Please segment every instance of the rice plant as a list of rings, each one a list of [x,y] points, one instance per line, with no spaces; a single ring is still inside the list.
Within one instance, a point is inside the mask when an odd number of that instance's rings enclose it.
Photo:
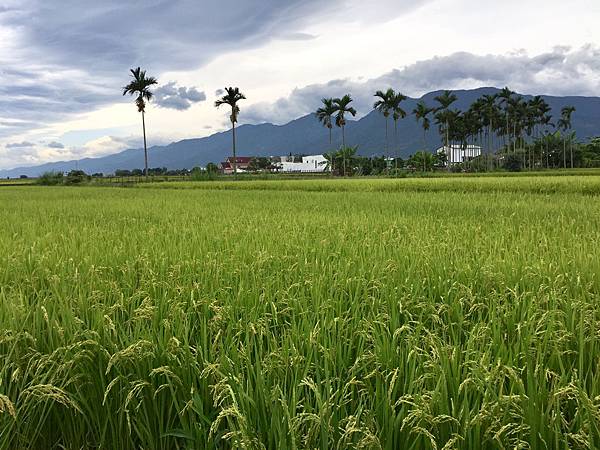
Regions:
[[[0,194],[0,355],[0,448],[129,449],[591,449],[600,447],[600,257],[600,182],[596,177],[574,177],[411,180],[335,180],[178,183],[138,188],[76,187],[5,187]]]

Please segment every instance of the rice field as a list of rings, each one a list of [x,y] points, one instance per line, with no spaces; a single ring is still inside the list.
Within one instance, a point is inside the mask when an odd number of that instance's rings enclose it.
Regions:
[[[574,449],[600,448],[600,176],[553,177],[273,181],[153,184],[136,187],[4,187],[0,194],[0,449]]]

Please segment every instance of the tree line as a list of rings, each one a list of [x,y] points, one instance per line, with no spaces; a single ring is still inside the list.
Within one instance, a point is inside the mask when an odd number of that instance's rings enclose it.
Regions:
[[[385,141],[384,156],[393,161],[393,168],[398,170],[400,158],[389,158],[399,150],[398,122],[412,115],[423,129],[423,149],[411,157],[413,163],[422,165],[423,170],[443,164],[447,169],[490,170],[509,167],[524,170],[581,166],[585,161],[572,128],[572,116],[576,109],[572,106],[563,107],[558,118],[553,117],[552,109],[542,96],[535,96],[529,100],[506,87],[494,95],[486,94],[475,100],[465,112],[452,107],[458,99],[452,91],[446,90],[434,98],[435,105],[427,105],[424,100],[419,101],[410,113],[403,109],[403,103],[409,97],[392,89],[375,91],[373,108],[385,117]],[[329,130],[329,144],[333,145],[332,130],[335,125],[341,129],[342,147],[325,154],[331,173],[348,174],[350,170],[349,163],[356,160],[357,147],[347,146],[345,130],[348,116],[356,117],[357,113],[350,93],[338,98],[323,98],[315,114],[320,123]],[[145,71],[139,68],[131,69],[132,80],[123,89],[123,95],[134,95],[137,109],[141,113],[144,142],[145,177],[149,175],[145,120],[146,103],[153,98],[151,87],[159,82],[155,78],[147,76]],[[239,102],[247,98],[237,87],[226,87],[223,96],[215,102],[215,107],[226,106],[230,108],[230,120],[232,129],[233,174],[237,176],[236,127],[240,111]],[[456,165],[448,163],[448,154],[442,156],[431,153],[427,147],[427,134],[433,123],[436,127],[445,150],[458,149],[463,153],[463,163]],[[468,158],[466,151],[474,146],[481,148],[481,155],[475,158]],[[389,122],[391,118],[394,126],[393,148],[390,144]]]
[[[423,129],[423,151],[427,152],[426,136],[433,122],[437,127],[444,149],[458,148],[465,154],[463,161],[467,160],[466,152],[469,147],[476,146],[482,149],[481,159],[485,159],[489,170],[493,169],[510,154],[520,155],[522,169],[569,167],[575,167],[574,149],[575,137],[572,131],[572,116],[576,109],[572,105],[561,108],[559,119],[554,123],[551,108],[542,96],[536,96],[529,100],[506,87],[496,94],[486,94],[474,101],[466,111],[451,108],[459,98],[451,91],[447,90],[434,98],[435,105],[427,105],[424,100],[419,101],[411,113]],[[402,104],[408,97],[390,88],[386,91],[377,91],[374,95],[376,99],[373,108],[385,117],[385,155],[390,156],[390,147],[388,125],[390,117],[394,123],[394,148],[398,147],[397,121],[409,117]],[[344,131],[346,113],[357,114],[351,106],[352,97],[348,94],[340,98],[323,98],[321,106],[315,112],[316,117],[329,131],[329,142],[332,143],[332,129],[334,124],[342,129],[342,147],[346,147]],[[562,147],[562,161],[556,162],[555,147],[549,146],[559,140]],[[447,164],[450,171],[451,165]]]

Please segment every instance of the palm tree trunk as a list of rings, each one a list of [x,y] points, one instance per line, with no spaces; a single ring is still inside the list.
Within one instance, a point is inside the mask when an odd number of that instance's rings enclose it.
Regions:
[[[567,169],[566,156],[566,141],[564,137],[563,138],[563,168]]]
[[[488,128],[488,158],[486,166],[487,171],[491,170],[492,160],[492,151],[493,153],[492,145],[493,147],[492,140],[493,124],[493,120],[490,119],[490,125]]]
[[[573,153],[573,148],[571,139],[569,140],[570,156],[571,167],[572,169],[574,168]]]
[[[445,129],[446,137],[446,150],[448,153],[448,172],[452,171],[451,170],[452,150],[450,149],[449,140],[449,124],[447,119],[446,121],[446,125]]]
[[[386,116],[385,121],[385,148],[386,156],[389,152],[389,148],[388,131],[388,120],[389,120]]]
[[[345,144],[345,125],[342,125],[342,146],[344,149],[346,145]]]
[[[331,126],[327,127],[329,128],[329,142],[331,148],[332,142],[332,128]]]
[[[237,167],[236,148],[236,140],[235,127],[235,123],[236,122],[232,121],[232,140],[233,160],[233,165],[234,179],[237,179]]]
[[[147,182],[148,176],[148,164],[147,143],[146,135],[145,118],[145,114],[143,110],[142,112],[143,132],[144,145],[144,149],[145,169],[145,176]]]
[[[395,169],[398,169],[398,162],[397,160],[400,152],[399,151],[399,146],[397,132],[397,125],[398,121],[394,119],[394,144],[396,156],[395,159]]]

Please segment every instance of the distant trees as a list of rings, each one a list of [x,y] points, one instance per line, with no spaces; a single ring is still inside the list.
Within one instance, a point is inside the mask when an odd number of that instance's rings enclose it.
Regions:
[[[424,172],[433,170],[434,165],[436,161],[434,156],[432,153],[425,151],[420,151],[412,155],[408,162],[408,164]]]
[[[427,152],[427,133],[434,119],[439,131],[441,140],[445,149],[448,170],[454,169],[465,170],[491,170],[495,167],[516,167],[515,158],[506,159],[507,154],[519,154],[519,170],[528,169],[557,167],[555,155],[555,143],[550,130],[554,128],[550,105],[540,96],[527,99],[506,87],[494,94],[486,94],[477,99],[464,111],[451,108],[459,97],[448,89],[435,97],[436,106],[430,108],[422,99],[411,112],[423,129],[423,150]],[[394,119],[395,140],[397,143],[397,121],[407,115],[400,105],[408,97],[391,89],[375,91],[376,100],[372,107],[385,118],[385,156],[390,154],[389,117]],[[351,105],[352,99],[349,94],[341,98],[324,98],[316,116],[320,122],[330,130],[330,143],[333,118],[342,131],[342,149],[346,148],[345,129],[347,113],[356,116],[356,111]],[[562,108],[558,128],[563,132],[559,136],[563,151],[562,167],[566,167],[566,149],[568,144],[570,152],[571,167],[575,167],[578,159],[575,135],[566,133],[572,129],[571,116],[576,108],[568,106]],[[335,170],[336,158],[329,158],[332,172],[341,173],[346,170]],[[441,164],[439,155],[433,154],[433,166],[437,167]],[[429,164],[425,160],[425,169]],[[395,163],[400,159],[394,158]]]
[[[247,171],[252,172],[266,171],[272,168],[272,164],[271,159],[267,157],[253,157],[250,161]]]
[[[145,171],[145,176],[148,177],[148,159],[146,133],[145,120],[145,113],[146,103],[152,99],[153,95],[149,88],[159,82],[153,77],[147,77],[145,71],[138,67],[138,68],[129,70],[133,79],[128,85],[123,88],[123,96],[128,95],[137,96],[135,103],[142,116],[144,147]]]
[[[209,181],[217,179],[219,171],[217,165],[211,162],[206,165],[206,168],[194,167],[190,172],[190,179],[194,181]]]
[[[227,105],[231,108],[230,121],[232,125],[232,142],[233,164],[233,172],[235,177],[237,177],[237,168],[236,145],[235,123],[237,123],[240,110],[238,103],[246,98],[237,87],[227,87],[225,90],[225,95],[220,99],[215,102],[215,107],[218,108],[223,105]]]
[[[575,146],[576,151],[575,156],[576,160],[579,160],[579,167],[600,167],[600,137],[592,138],[587,144],[579,144]]]
[[[90,177],[83,171],[81,170],[71,170],[66,176],[64,181],[66,185],[75,185],[82,184],[87,181],[88,181]]]
[[[168,169],[165,167],[157,167],[153,168],[148,168],[148,172],[149,176],[184,176],[189,174],[191,170],[183,169]],[[115,170],[114,175],[116,177],[140,177],[145,175],[145,171],[141,169],[137,168],[135,169],[119,169]]]
[[[217,173],[219,170],[218,166],[214,163],[213,162],[209,162],[206,166],[206,168],[207,172],[212,173]]]
[[[327,162],[325,169],[330,169],[333,175],[335,169],[340,176],[348,176],[353,175],[355,163],[357,159],[357,153],[358,147],[341,147],[339,150],[326,153],[324,156]]]
[[[43,173],[36,179],[36,183],[40,185],[51,186],[63,184],[64,177],[63,172],[48,171]]]

